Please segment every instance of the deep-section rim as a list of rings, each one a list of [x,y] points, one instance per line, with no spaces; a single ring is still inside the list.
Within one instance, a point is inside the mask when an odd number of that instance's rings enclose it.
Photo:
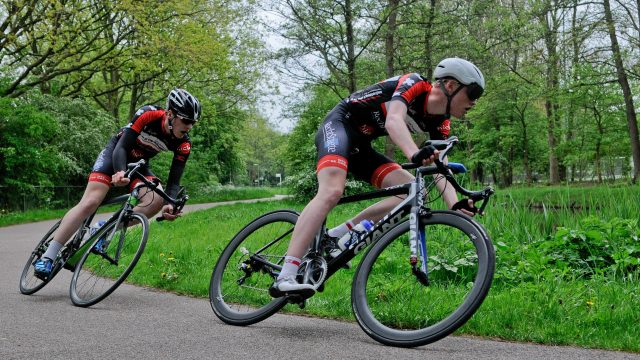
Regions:
[[[221,292],[221,282],[222,276],[232,255],[244,240],[261,227],[279,221],[289,222],[294,226],[298,218],[298,213],[290,210],[277,210],[260,216],[248,224],[233,237],[229,244],[225,248],[217,261],[212,273],[209,292],[210,303],[213,311],[218,318],[224,322],[231,325],[242,326],[250,325],[261,321],[269,317],[277,312],[286,305],[287,299],[283,297],[274,299],[265,305],[252,312],[241,314],[232,310],[222,299]]]
[[[430,216],[420,220],[426,225],[433,224],[439,224],[457,227],[461,231],[467,234],[472,233],[476,236],[475,246],[478,257],[478,274],[473,288],[474,296],[467,296],[462,304],[456,308],[454,312],[437,323],[424,329],[412,331],[401,331],[389,328],[380,323],[372,314],[367,304],[366,295],[366,282],[368,274],[378,256],[389,244],[409,230],[409,222],[405,221],[392,229],[387,233],[366,253],[357,270],[352,287],[352,308],[359,325],[369,336],[382,343],[389,345],[403,347],[412,347],[419,346],[434,342],[448,336],[465,323],[472,316],[482,303],[490,288],[495,267],[495,255],[493,246],[482,226],[469,217],[450,211],[433,211]]]

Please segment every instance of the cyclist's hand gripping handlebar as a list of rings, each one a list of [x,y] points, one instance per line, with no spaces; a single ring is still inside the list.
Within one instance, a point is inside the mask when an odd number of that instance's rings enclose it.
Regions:
[[[184,188],[181,188],[181,189],[176,196],[176,199],[170,199],[172,200],[168,203],[173,206],[173,209],[172,214],[177,215],[181,214],[182,210],[183,209],[186,202],[189,198],[188,194],[185,194],[181,196],[180,195],[184,192]],[[166,220],[167,220],[164,216],[160,216],[155,219],[159,222]]]
[[[411,160],[412,163],[418,165],[422,165],[424,160],[428,160],[435,154],[436,150],[437,149],[433,146],[432,146],[430,142],[426,142],[417,152],[412,155]]]

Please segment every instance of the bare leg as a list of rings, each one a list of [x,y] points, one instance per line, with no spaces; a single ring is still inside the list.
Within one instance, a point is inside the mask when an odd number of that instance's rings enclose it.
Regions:
[[[406,196],[402,195],[397,197],[391,197],[383,200],[372,205],[361,212],[352,219],[352,223],[356,224],[365,219],[376,222],[386,215],[390,211],[401,202],[402,202]],[[391,172],[385,177],[382,183],[382,187],[386,187],[404,184],[413,181],[414,177],[407,170],[399,169]]]
[[[317,173],[319,188],[316,195],[303,210],[296,224],[292,235],[292,239],[289,244],[287,255],[300,258],[305,254],[318,230],[329,212],[336,206],[344,190],[347,172],[345,170],[335,167],[326,167]]]
[[[105,184],[97,182],[89,182],[86,188],[82,198],[78,204],[67,212],[63,218],[58,230],[55,234],[53,240],[61,244],[65,244],[69,239],[73,233],[77,231],[84,219],[94,213],[104,199],[109,190],[109,186]]]

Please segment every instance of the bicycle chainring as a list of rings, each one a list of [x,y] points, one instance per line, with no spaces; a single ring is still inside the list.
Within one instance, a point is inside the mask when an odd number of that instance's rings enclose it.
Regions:
[[[313,285],[316,290],[323,284],[326,278],[328,271],[328,266],[326,260],[321,256],[314,255],[312,256],[303,258],[300,266],[298,272],[298,277],[301,277],[301,283],[305,283]]]

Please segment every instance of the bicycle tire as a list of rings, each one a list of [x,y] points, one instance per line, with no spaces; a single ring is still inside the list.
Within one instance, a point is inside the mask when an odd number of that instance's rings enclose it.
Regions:
[[[61,222],[61,219],[49,229],[30,254],[24,267],[20,279],[20,292],[25,295],[29,295],[33,294],[41,289],[52,280],[62,267],[58,262],[55,263],[50,276],[45,281],[35,276],[33,265],[37,260],[39,260],[46,250]]]
[[[262,215],[251,222],[235,235],[220,256],[213,270],[210,285],[210,301],[212,309],[218,318],[228,324],[239,326],[249,325],[262,321],[277,312],[286,305],[287,301],[286,297],[272,298],[267,291],[275,279],[274,273],[269,273],[257,263],[250,263],[249,254],[257,254],[274,261],[282,262],[286,253],[292,232],[299,215],[293,211],[281,210]]]
[[[408,243],[409,222],[405,221],[384,234],[365,255],[358,267],[352,287],[352,307],[358,323],[368,336],[384,344],[401,347],[413,347],[428,344],[446,337],[468,321],[482,303],[490,288],[495,270],[495,254],[493,246],[483,227],[468,216],[449,211],[433,211],[430,216],[420,219],[421,226],[426,226],[429,279],[429,286],[422,285],[412,273],[408,259],[409,252]]]
[[[149,227],[148,220],[144,214],[134,212],[117,222],[109,222],[102,226],[90,239],[92,243],[87,249],[76,266],[70,285],[70,296],[73,304],[80,307],[86,307],[91,306],[101,301],[111,294],[127,277],[136,265],[145,248],[148,237]],[[102,252],[96,251],[96,245],[102,237],[107,244]],[[131,220],[139,223],[130,227],[126,226]],[[117,260],[115,264],[111,260]]]

